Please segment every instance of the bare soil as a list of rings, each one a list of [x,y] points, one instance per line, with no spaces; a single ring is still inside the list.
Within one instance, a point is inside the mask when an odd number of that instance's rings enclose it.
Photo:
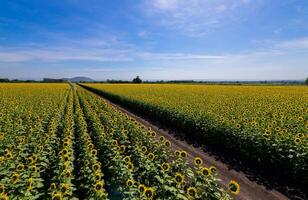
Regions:
[[[225,188],[230,180],[236,180],[240,185],[240,194],[232,198],[239,200],[287,200],[285,199],[303,200],[307,199],[304,193],[299,190],[294,189],[287,186],[280,186],[275,179],[271,180],[265,179],[263,177],[256,174],[256,170],[250,170],[250,163],[242,163],[237,159],[233,159],[232,155],[228,155],[228,152],[221,152],[215,148],[203,146],[199,146],[195,143],[191,143],[187,138],[185,138],[183,133],[176,133],[172,130],[162,125],[158,122],[154,122],[143,116],[142,117],[132,111],[127,109],[120,105],[112,102],[98,95],[97,95],[108,103],[124,113],[135,119],[146,127],[149,127],[157,133],[157,137],[163,136],[171,142],[171,150],[185,150],[188,154],[188,160],[191,166],[192,165],[195,157],[199,157],[203,159],[204,164],[207,166],[216,166],[221,185]]]

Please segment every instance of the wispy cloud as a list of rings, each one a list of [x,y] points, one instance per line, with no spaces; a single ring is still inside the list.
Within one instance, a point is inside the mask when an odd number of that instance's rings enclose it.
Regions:
[[[151,18],[168,29],[171,29],[176,31],[180,31],[180,33],[191,36],[204,36],[210,31],[219,27],[227,23],[238,20],[242,20],[243,16],[240,16],[237,14],[242,13],[241,10],[246,10],[250,9],[250,11],[255,8],[259,5],[260,0],[257,0],[253,2],[249,0],[218,0],[214,1],[208,0],[150,0],[145,2],[144,9],[147,16]]]

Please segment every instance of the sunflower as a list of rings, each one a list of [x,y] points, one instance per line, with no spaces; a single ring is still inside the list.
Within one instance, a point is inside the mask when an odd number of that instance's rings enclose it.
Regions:
[[[96,192],[102,190],[104,185],[102,181],[99,181],[95,183],[94,188],[94,189]]]
[[[64,155],[63,158],[64,162],[68,162],[69,158],[69,156],[68,155]]]
[[[4,133],[1,132],[0,135],[0,140],[3,140],[5,136]]]
[[[63,198],[62,197],[62,193],[60,192],[56,192],[58,193],[54,192],[52,195],[52,200],[62,200]]]
[[[166,147],[170,147],[171,146],[171,142],[167,140],[166,140],[164,144],[165,144]]]
[[[194,160],[195,167],[196,166],[201,166],[203,164],[203,160],[199,157],[196,157]]]
[[[114,145],[112,146],[118,146],[118,141],[117,140],[113,140],[112,144]]]
[[[23,164],[18,164],[17,167],[17,171],[19,172],[23,171],[25,167],[24,166]]]
[[[163,163],[162,165],[162,169],[167,172],[168,171],[170,170],[170,166],[169,163]]]
[[[33,179],[34,178],[30,177],[27,182],[27,190],[31,191],[32,189]]]
[[[194,187],[188,187],[187,190],[187,192],[186,192],[189,198],[190,197],[196,197],[197,195],[197,189]]]
[[[126,148],[126,146],[125,145],[121,145],[120,148],[120,152],[123,153],[125,152]]]
[[[11,152],[10,151],[9,149],[5,149],[4,152],[5,155]]]
[[[65,142],[64,141],[63,146],[68,147],[69,146],[69,142]]]
[[[147,147],[146,146],[142,146],[141,149],[142,152],[145,153],[147,152]]]
[[[181,151],[180,155],[182,156],[180,157],[186,158],[187,156],[187,152],[185,151]]]
[[[68,153],[68,149],[64,148],[62,151],[62,155],[67,155]]]
[[[212,166],[208,169],[210,170],[212,174],[215,174],[217,171],[216,167]]]
[[[145,189],[146,189],[145,185],[141,184],[139,185],[138,186],[138,191],[140,194],[144,194]]]
[[[95,156],[97,155],[97,150],[96,149],[92,149],[91,152],[92,155]]]
[[[300,144],[301,143],[301,139],[298,137],[297,136],[294,140],[295,144]]]
[[[129,178],[126,182],[126,186],[128,187],[132,187],[134,185],[134,181],[130,179]]]
[[[50,191],[51,189],[52,191],[56,189],[56,184],[55,183],[51,183],[50,187]]]
[[[125,164],[126,163],[131,162],[131,158],[129,156],[125,156],[124,159]]]
[[[180,174],[182,173],[177,172],[174,179],[176,183],[180,185],[184,183],[184,175]]]
[[[153,130],[153,132],[151,132],[151,136],[154,137],[156,136],[156,134]]]
[[[240,190],[240,186],[236,181],[232,180],[228,183],[228,189],[231,193],[235,195],[239,194]]]
[[[20,175],[19,173],[14,173],[12,176],[12,183],[15,184],[19,181]]]
[[[12,156],[11,152],[7,152],[9,153],[5,154],[6,159],[11,159],[12,157]]]
[[[165,137],[164,136],[160,136],[159,139],[160,141],[164,141],[165,139]]]
[[[64,173],[65,177],[67,178],[71,177],[71,172],[69,170],[65,170]]]
[[[1,184],[0,185],[0,194],[3,194],[5,191],[5,186]]]
[[[181,153],[181,152],[177,150],[174,152],[175,156],[179,157]]]
[[[25,138],[23,136],[19,138],[19,144],[25,144]]]
[[[98,163],[97,163],[93,165],[93,170],[95,171],[99,171],[101,169],[101,165]]]
[[[93,149],[94,147],[94,146],[91,142],[88,146],[89,149]]]
[[[144,192],[144,196],[148,199],[153,199],[154,195],[154,193],[155,193],[153,188],[149,187],[150,188],[146,188]]]
[[[129,171],[133,171],[134,167],[133,163],[129,162],[127,164],[127,168]]]
[[[210,175],[211,173],[210,169],[205,167],[203,167],[200,171],[202,175],[206,177]]]
[[[102,178],[102,174],[98,172],[99,173],[95,173],[94,177],[95,181],[100,181]]]
[[[9,198],[6,193],[2,193],[4,194],[0,194],[0,200],[9,200]]]
[[[155,156],[153,153],[149,153],[148,156],[148,157],[152,162],[154,160]]]
[[[64,182],[61,186],[61,191],[62,193],[66,193],[67,189],[68,191],[70,187],[69,184],[64,184]]]

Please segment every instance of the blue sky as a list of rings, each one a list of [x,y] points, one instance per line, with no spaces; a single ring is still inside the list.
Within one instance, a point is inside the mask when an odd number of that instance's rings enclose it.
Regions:
[[[30,78],[37,79],[45,77],[61,78],[59,77],[88,76],[98,80],[111,79],[132,79],[136,74],[147,80],[165,79],[205,79],[248,80],[283,79],[303,79],[308,76],[308,0],[302,0],[60,0],[51,0],[47,1],[35,0],[0,0],[0,77],[17,78]]]

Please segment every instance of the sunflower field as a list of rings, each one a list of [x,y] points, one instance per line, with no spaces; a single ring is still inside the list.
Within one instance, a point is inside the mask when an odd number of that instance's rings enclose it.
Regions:
[[[302,186],[308,183],[308,87],[302,86],[260,86],[204,85],[162,84],[83,84],[82,86],[128,108],[178,130],[184,133],[188,137],[201,143],[215,146],[233,153],[247,160],[252,161],[265,169],[270,170]]]
[[[51,199],[55,200],[68,199],[91,199],[95,200],[100,199],[151,200],[158,199],[162,200],[175,199],[184,200],[197,199],[226,200],[239,193],[240,187],[234,180],[230,180],[229,188],[222,188],[217,177],[216,167],[206,165],[200,158],[195,158],[194,165],[189,165],[186,151],[171,151],[172,143],[162,136],[160,137],[152,130],[142,125],[134,119],[121,112],[94,94],[80,87],[72,87],[68,84],[24,84],[9,84],[0,84],[0,199],[32,199]]]

